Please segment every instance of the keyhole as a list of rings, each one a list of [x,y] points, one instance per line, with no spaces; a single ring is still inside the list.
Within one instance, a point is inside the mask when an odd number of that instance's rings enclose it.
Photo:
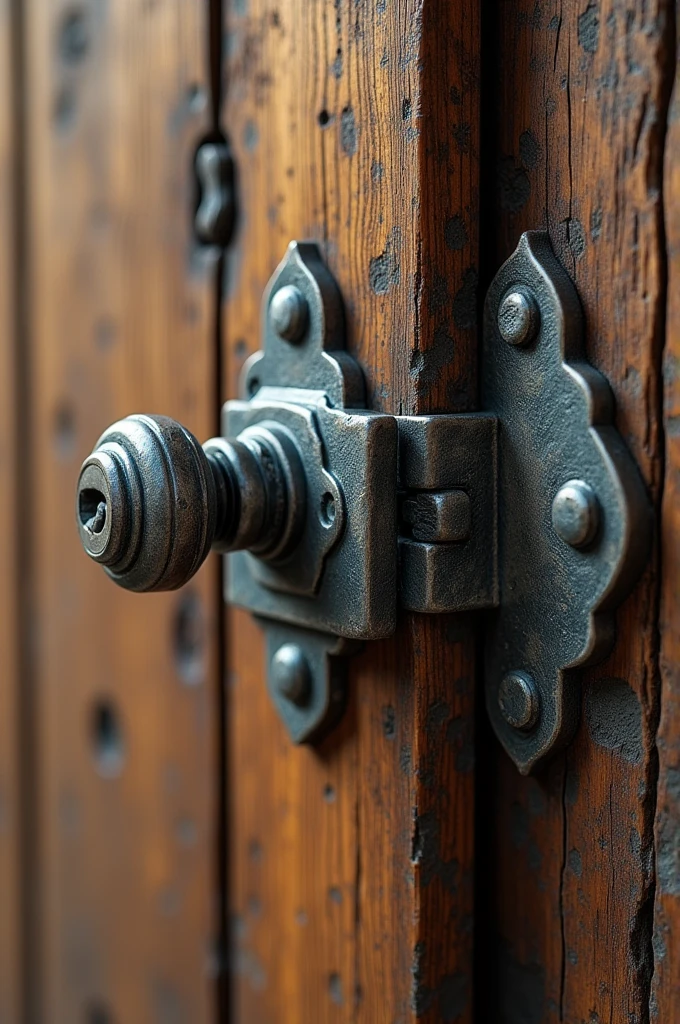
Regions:
[[[81,492],[79,502],[79,513],[82,525],[92,534],[100,534],[104,528],[106,522],[107,506],[104,494],[95,489],[86,489]]]

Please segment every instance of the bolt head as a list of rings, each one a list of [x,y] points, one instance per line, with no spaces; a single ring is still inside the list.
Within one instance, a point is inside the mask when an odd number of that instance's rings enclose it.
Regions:
[[[536,301],[528,291],[520,288],[513,288],[503,297],[498,312],[498,326],[501,335],[506,342],[514,346],[526,345],[536,337],[540,323],[540,314]]]
[[[270,302],[269,309],[270,324],[279,336],[292,343],[297,343],[302,339],[307,327],[309,311],[307,302],[300,289],[292,285],[286,285],[276,291]]]
[[[279,694],[298,706],[302,706],[308,702],[311,686],[311,675],[309,665],[304,653],[298,645],[289,643],[281,646],[276,652],[272,660],[271,671],[271,676],[274,687]]]
[[[571,480],[561,487],[553,501],[552,510],[552,521],[554,530],[563,541],[573,547],[580,548],[591,543],[597,532],[600,519],[600,508],[598,500],[592,488],[582,480]]]
[[[501,681],[498,694],[498,702],[501,713],[504,719],[512,728],[527,732],[532,729],[538,721],[540,709],[540,697],[536,686],[532,678],[528,673],[521,671],[513,671],[506,674]]]

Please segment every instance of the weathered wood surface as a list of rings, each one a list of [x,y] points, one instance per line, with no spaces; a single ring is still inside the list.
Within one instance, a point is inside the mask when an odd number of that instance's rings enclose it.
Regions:
[[[16,482],[18,457],[16,356],[18,348],[16,316],[16,234],[15,89],[17,67],[13,58],[13,33],[15,29],[9,0],[0,1],[0,892],[0,1022],[10,1022],[20,1020],[21,960],[22,946],[20,868],[21,802],[19,766],[21,751],[19,700],[19,617],[17,544],[18,508]]]
[[[33,739],[37,767],[34,848],[36,917],[32,920],[31,987],[37,1019],[52,1022],[212,1021],[215,926],[216,732],[216,564],[209,565],[187,592],[145,597],[121,592],[82,554],[73,521],[73,494],[79,465],[107,423],[136,410],[173,414],[203,439],[217,426],[214,388],[217,285],[213,261],[195,249],[191,234],[192,160],[195,146],[209,123],[206,5],[169,0],[107,4],[25,0],[29,266],[28,286],[30,399],[26,415],[31,488],[22,503],[31,539],[31,560],[23,568],[31,598]]]
[[[470,622],[403,617],[397,639],[373,645],[353,663],[350,707],[341,728],[317,750],[292,748],[265,694],[262,636],[247,615],[229,611],[228,749],[230,910],[234,921],[232,992],[234,1021],[458,1022],[665,1024],[680,1016],[678,589],[680,236],[678,95],[666,126],[675,52],[672,0],[496,1],[482,40],[485,85],[483,190],[484,286],[526,228],[546,227],[584,302],[589,357],[614,384],[620,427],[662,512],[662,542],[640,586],[618,615],[619,639],[612,657],[586,677],[583,721],[574,746],[535,779],[521,779],[487,732],[478,744],[477,841],[474,837],[474,649]],[[16,335],[12,99],[18,58],[9,33],[10,2],[0,0],[0,833],[0,1021],[21,1021],[18,757],[36,775],[23,809],[32,845],[22,861],[29,916],[23,969],[35,1021],[214,1021],[218,756],[216,565],[210,563],[186,593],[145,598],[119,592],[81,555],[73,526],[72,497],[78,465],[106,423],[136,409],[171,413],[204,438],[216,428],[215,261],[190,241],[191,153],[209,123],[206,7],[167,0],[109,5],[24,0],[27,226],[26,337]],[[226,5],[223,122],[239,167],[239,226],[227,267],[223,308],[224,393],[234,394],[244,357],[259,346],[259,302],[263,287],[293,236],[319,240],[347,300],[350,348],[367,368],[370,405],[395,413],[475,408],[480,74],[477,0],[358,3],[252,0]],[[19,448],[15,382],[27,375],[26,447]],[[24,733],[18,729],[18,641],[24,639]],[[473,1004],[473,865],[477,871],[476,992]],[[18,580],[21,535],[31,546]]]
[[[636,4],[623,0],[535,4],[533,0],[499,0],[497,31],[489,30],[484,68],[492,78],[483,124],[493,135],[488,141],[487,228],[495,243],[488,253],[488,274],[512,251],[523,229],[547,227],[558,255],[576,283],[585,309],[588,358],[608,376],[616,396],[618,427],[635,455],[658,508],[663,470],[660,430],[661,364],[666,298],[662,194],[663,143],[674,50],[672,10],[667,0]],[[649,1020],[655,863],[654,822],[658,763],[655,738],[659,714],[658,551],[638,588],[618,613],[618,642],[609,660],[585,676],[583,724],[567,753],[536,778],[522,779],[499,752],[482,803],[491,809],[487,838],[493,887],[488,911],[495,925],[489,934],[484,973],[488,1019],[510,1022],[645,1022]]]
[[[341,728],[317,750],[292,748],[265,692],[262,636],[247,616],[230,611],[228,705],[230,908],[234,920],[233,1019],[238,1022],[364,1021],[472,1021],[473,710],[473,639],[469,623],[403,616],[396,640],[371,645],[352,665],[350,706]],[[346,298],[350,348],[366,367],[370,405],[394,413],[474,408],[476,397],[476,296],[478,249],[478,13],[476,0],[390,3],[253,0],[226,6],[225,100],[221,115],[239,166],[239,227],[226,267],[223,339],[227,394],[235,394],[244,357],[259,347],[261,292],[293,237],[318,240]]]
[[[680,81],[676,62],[676,75],[665,146],[664,183],[665,230],[668,264],[666,342],[663,365],[664,379],[665,474],[662,511],[661,542],[661,578],[662,584],[660,618],[661,716],[657,741],[659,765],[655,842],[656,892],[653,942],[654,968],[650,1014],[651,1023],[680,1020],[680,227]],[[680,24],[679,11],[676,15],[676,31]]]

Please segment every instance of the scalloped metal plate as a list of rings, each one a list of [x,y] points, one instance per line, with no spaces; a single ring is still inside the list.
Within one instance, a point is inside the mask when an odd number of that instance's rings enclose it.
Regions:
[[[498,738],[524,775],[571,739],[578,721],[580,706],[579,669],[607,655],[614,637],[613,610],[633,585],[646,560],[652,528],[651,510],[638,469],[613,424],[614,402],[608,383],[583,357],[583,319],[576,289],[555,257],[546,233],[528,232],[494,279],[485,302],[482,371],[483,408],[499,417],[499,552],[500,606],[487,618],[485,668],[487,709]],[[558,490],[573,478],[586,481],[597,495],[601,510],[599,533],[585,549],[572,548],[557,536],[552,526],[551,505]],[[534,341],[521,348],[506,343],[498,329],[498,307],[509,289],[522,285],[534,296],[540,311],[540,326]],[[498,690],[506,672],[528,672],[538,692],[540,709],[536,724],[529,732],[510,727],[500,712]]]
[[[394,633],[397,611],[396,481],[397,463],[397,427],[394,417],[365,410],[365,387],[362,369],[345,351],[345,315],[340,292],[315,243],[293,241],[266,288],[262,305],[262,350],[249,358],[242,375],[242,393],[249,401],[228,401],[223,410],[223,436],[234,437],[247,427],[269,420],[295,438],[302,457],[309,499],[301,541],[290,556],[275,563],[263,563],[245,550],[227,554],[226,599],[255,613],[267,636],[267,680],[272,699],[294,743],[316,743],[337,721],[345,703],[344,658],[358,649],[358,639]],[[310,693],[301,705],[286,697],[278,690],[272,659],[281,645],[293,643],[301,650],[310,673]],[[305,297],[309,318],[303,335],[292,345],[276,333],[269,312],[272,300],[281,287],[294,285]],[[322,499],[327,493],[333,498],[337,517],[329,524],[322,515]]]

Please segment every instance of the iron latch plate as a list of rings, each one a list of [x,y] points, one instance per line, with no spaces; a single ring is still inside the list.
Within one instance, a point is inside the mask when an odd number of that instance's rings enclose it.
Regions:
[[[268,688],[294,742],[314,742],[332,727],[345,703],[345,655],[357,649],[358,641],[392,635],[397,625],[397,425],[394,417],[366,410],[362,368],[345,352],[344,312],[340,293],[315,244],[294,241],[270,282],[263,298],[262,317],[263,348],[245,364],[242,386],[243,400],[226,402],[223,412],[223,436],[234,439],[246,429],[267,423],[287,432],[299,450],[306,478],[306,519],[300,543],[285,559],[266,562],[243,550],[227,554],[226,599],[253,612],[266,632]]]
[[[227,599],[246,608],[257,615],[352,639],[370,639],[392,635],[396,627],[397,599],[396,502],[397,430],[395,418],[363,410],[347,411],[330,407],[325,396],[297,393],[297,402],[283,401],[287,389],[265,389],[251,402],[228,402],[225,410],[224,435],[233,438],[253,424],[271,421],[289,430],[301,448],[308,484],[306,529],[296,549],[282,562],[265,563],[244,550],[229,555]],[[298,582],[307,568],[315,566],[323,550],[324,536],[336,532],[314,586],[301,587]],[[309,436],[316,434],[316,447],[309,442]]]

